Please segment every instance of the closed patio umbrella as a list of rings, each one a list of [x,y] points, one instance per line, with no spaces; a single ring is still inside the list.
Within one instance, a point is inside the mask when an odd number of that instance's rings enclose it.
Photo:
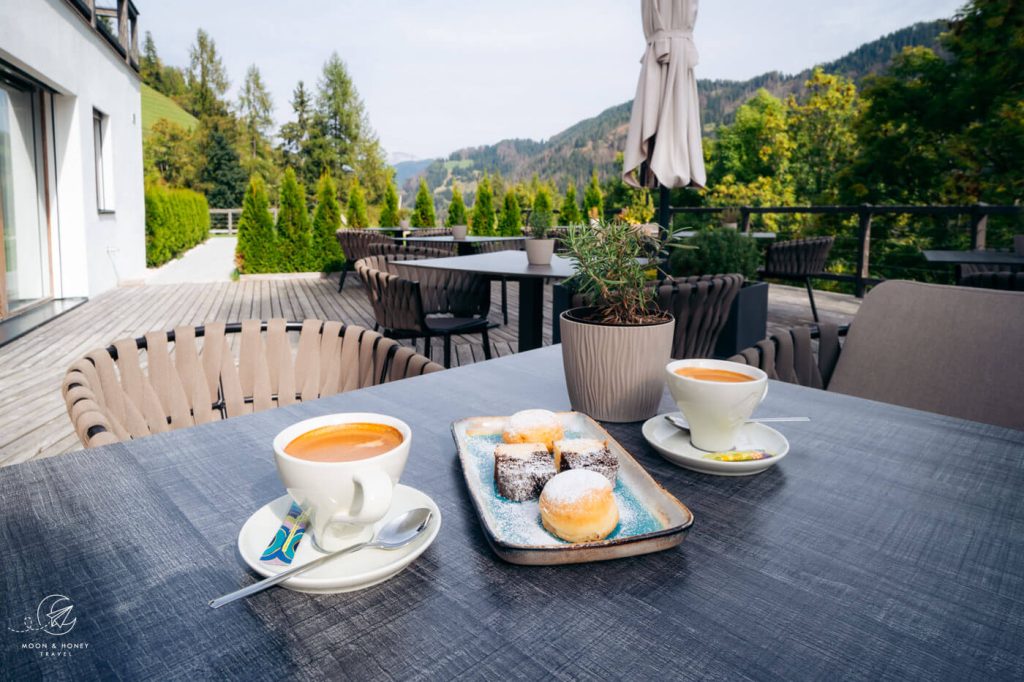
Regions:
[[[634,101],[624,154],[623,179],[628,185],[671,188],[691,186],[704,186],[706,179],[703,157],[697,85],[693,69],[698,62],[698,55],[692,36],[698,10],[698,0],[641,0],[642,20],[647,46],[641,61],[641,71]]]

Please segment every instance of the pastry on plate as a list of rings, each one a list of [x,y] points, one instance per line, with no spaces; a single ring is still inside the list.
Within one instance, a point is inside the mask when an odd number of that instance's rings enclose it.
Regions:
[[[614,488],[618,467],[618,460],[616,455],[610,451],[606,441],[589,438],[578,438],[576,439],[562,439],[554,442],[554,457],[556,470],[563,471],[574,469],[586,469],[599,473],[607,478]]]
[[[611,485],[606,477],[596,472],[583,469],[574,469],[559,473],[548,481],[541,492],[539,504],[542,524],[549,532],[566,541],[576,543],[602,540],[614,531],[619,521],[619,514]]]
[[[494,453],[494,478],[498,493],[507,499],[519,502],[537,498],[544,486],[556,473],[552,456],[544,443],[501,443],[496,446]]]
[[[564,432],[561,420],[556,414],[550,411],[541,409],[530,409],[518,412],[509,417],[503,432],[503,440],[507,443],[544,443],[549,451],[553,450],[553,442],[564,437]]]

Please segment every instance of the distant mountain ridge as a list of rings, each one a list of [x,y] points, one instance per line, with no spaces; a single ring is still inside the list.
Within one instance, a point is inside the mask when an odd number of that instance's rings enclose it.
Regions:
[[[445,160],[436,160],[411,173],[405,168],[403,188],[408,198],[421,174],[425,175],[428,184],[443,204],[450,195],[451,182],[456,181],[471,192],[482,173],[499,173],[509,180],[526,180],[536,172],[543,178],[554,179],[561,188],[571,178],[580,188],[586,181],[595,167],[603,177],[619,171],[614,158],[624,145],[632,103],[628,101],[607,109],[594,117],[580,121],[545,141],[522,139],[506,139],[491,145],[461,149],[454,152]],[[762,87],[780,98],[800,93],[813,69],[809,68],[794,75],[769,72],[744,81],[698,79],[704,134],[711,134],[718,126],[730,123],[737,108]],[[820,65],[826,72],[847,76],[859,84],[865,76],[882,71],[906,46],[938,47],[938,37],[948,24],[944,20],[915,24],[865,44],[836,60]]]

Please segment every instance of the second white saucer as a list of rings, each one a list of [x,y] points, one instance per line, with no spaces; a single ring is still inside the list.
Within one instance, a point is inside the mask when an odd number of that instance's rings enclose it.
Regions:
[[[789,452],[789,444],[785,436],[767,425],[758,423],[746,423],[737,431],[735,450],[762,450],[772,455],[765,459],[746,461],[721,461],[709,458],[708,453],[693,446],[687,432],[673,425],[662,414],[649,419],[642,427],[643,436],[665,459],[682,467],[707,474],[734,476],[752,475],[772,467]],[[670,414],[677,415],[682,413],[676,412]]]

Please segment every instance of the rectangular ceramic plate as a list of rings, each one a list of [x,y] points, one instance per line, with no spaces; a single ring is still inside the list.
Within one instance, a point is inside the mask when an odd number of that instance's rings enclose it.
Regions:
[[[566,438],[594,438],[606,441],[619,462],[618,478],[614,491],[620,514],[620,523],[609,537],[601,541],[585,543],[568,543],[548,533],[541,524],[538,501],[513,502],[499,495],[494,482],[493,448],[502,440],[502,433],[507,417],[472,417],[453,422],[452,428],[466,482],[488,540],[499,557],[512,563],[534,565],[568,564],[613,559],[660,551],[680,544],[694,521],[691,511],[657,483],[635,459],[596,422],[585,414],[574,412],[557,413],[563,424]]]

